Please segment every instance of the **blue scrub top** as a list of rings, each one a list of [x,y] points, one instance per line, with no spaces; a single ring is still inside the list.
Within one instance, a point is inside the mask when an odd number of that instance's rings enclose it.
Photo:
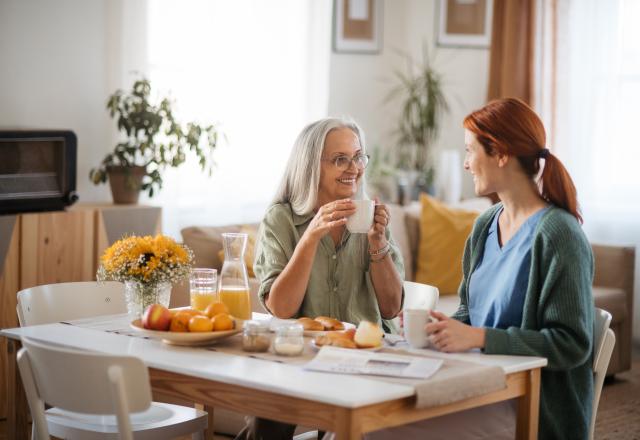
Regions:
[[[550,207],[546,207],[531,215],[504,246],[500,248],[498,220],[504,209],[497,212],[492,221],[485,244],[483,256],[470,278],[469,287],[469,313],[471,325],[477,327],[488,327],[504,329],[514,326],[519,328],[521,324],[525,297],[528,285],[531,259],[531,247],[535,229],[541,217]]]

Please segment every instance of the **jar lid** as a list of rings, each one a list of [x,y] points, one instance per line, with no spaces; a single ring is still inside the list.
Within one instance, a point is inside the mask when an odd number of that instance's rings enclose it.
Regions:
[[[303,326],[295,321],[290,323],[285,323],[281,324],[276,327],[276,331],[278,335],[287,336],[295,336],[302,335],[304,330]]]
[[[268,322],[257,320],[244,321],[243,328],[246,333],[252,334],[265,333],[269,331],[269,327]]]

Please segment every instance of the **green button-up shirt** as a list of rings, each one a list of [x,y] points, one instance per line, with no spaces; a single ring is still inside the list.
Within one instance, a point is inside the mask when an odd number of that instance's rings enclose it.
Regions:
[[[395,331],[395,327],[390,320],[382,320],[374,288],[369,271],[369,261],[367,234],[352,234],[345,230],[341,245],[336,248],[329,234],[322,238],[315,256],[304,299],[296,316],[330,316],[343,321],[357,324],[362,320],[367,320],[384,326],[387,331]],[[266,309],[265,299],[273,283],[292,257],[295,247],[308,227],[313,215],[296,215],[289,204],[275,204],[269,208],[260,227],[256,248],[254,271],[260,281],[259,298]],[[401,278],[404,279],[404,269],[401,253],[393,241],[387,228],[386,237],[390,245],[390,255]]]

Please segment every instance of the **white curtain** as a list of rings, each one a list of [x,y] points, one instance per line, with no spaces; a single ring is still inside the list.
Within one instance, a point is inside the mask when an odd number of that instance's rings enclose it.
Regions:
[[[568,168],[577,186],[579,199],[585,219],[584,229],[592,242],[635,245],[638,253],[640,248],[640,138],[638,131],[640,92],[640,0],[557,0],[557,24],[554,83],[555,91],[554,119],[552,123],[552,148]],[[634,339],[640,339],[640,259],[636,257]],[[549,99],[541,100],[543,113],[548,116]],[[548,92],[553,95],[551,87]]]
[[[309,121],[326,116],[328,103],[331,14],[331,2],[319,0],[148,0],[148,75],[154,88],[170,93],[177,103],[177,115],[181,121],[216,122],[229,141],[217,149],[215,156],[217,165],[211,178],[202,173],[194,160],[164,174],[164,188],[149,202],[163,206],[163,231],[179,239],[179,229],[192,225],[217,225],[260,221],[274,194],[296,135]]]

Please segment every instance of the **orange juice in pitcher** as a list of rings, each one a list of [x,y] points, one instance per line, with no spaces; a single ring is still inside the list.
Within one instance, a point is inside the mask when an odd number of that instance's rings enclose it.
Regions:
[[[220,301],[228,307],[230,315],[240,319],[247,320],[251,319],[251,307],[249,290],[243,287],[229,287],[227,288],[222,288],[219,293],[220,297]]]
[[[241,233],[223,233],[224,255],[224,260],[220,275],[220,287],[219,291],[220,301],[227,306],[231,315],[239,319],[247,320],[251,318],[251,309],[247,269],[244,260],[244,253],[246,248],[247,238],[247,234]]]

